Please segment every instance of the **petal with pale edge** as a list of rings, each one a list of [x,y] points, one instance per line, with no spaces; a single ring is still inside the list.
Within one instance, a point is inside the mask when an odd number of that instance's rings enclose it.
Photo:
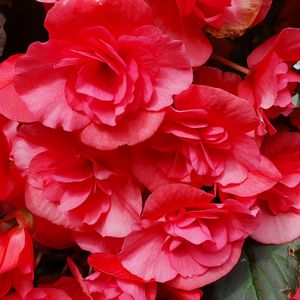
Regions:
[[[178,276],[173,280],[168,283],[172,286],[179,289],[188,290],[192,290],[206,285],[217,280],[225,275],[231,271],[231,270],[236,264],[240,258],[243,241],[237,241],[232,244],[232,250],[229,259],[223,265],[214,268],[210,268],[206,273],[199,276],[195,276],[191,278],[185,278]]]
[[[282,244],[290,242],[294,240],[300,236],[300,226],[297,224],[300,224],[300,214],[292,212],[281,212],[276,215],[269,214],[269,212],[262,208],[261,211],[261,220],[260,225],[256,231],[251,235],[252,238],[262,243],[267,244]]]
[[[159,226],[155,226],[138,232],[135,232],[126,237],[123,248],[119,256],[122,264],[129,272],[147,281],[154,280],[160,282],[165,282],[175,278],[178,273],[170,266],[169,259],[169,253],[163,250],[163,244],[167,236]]]
[[[71,44],[64,41],[51,40],[45,43],[38,42],[31,44],[26,53],[19,58],[16,64],[16,75],[14,79],[14,84],[17,92],[36,118],[47,127],[55,128],[62,127],[67,131],[72,131],[86,126],[91,121],[85,116],[75,111],[69,106],[65,97],[65,88],[67,75],[69,71],[68,67],[55,69],[55,65],[59,63],[63,50]]]
[[[224,192],[232,194],[243,197],[247,197],[254,196],[267,190],[273,187],[282,177],[281,173],[278,170],[270,160],[263,156],[261,156],[261,160],[258,169],[248,172],[247,179],[243,182],[239,184],[230,184],[225,187],[220,186],[221,190]]]

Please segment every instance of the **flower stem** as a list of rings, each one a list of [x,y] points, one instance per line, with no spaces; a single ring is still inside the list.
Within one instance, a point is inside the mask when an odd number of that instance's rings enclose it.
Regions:
[[[233,62],[217,54],[212,54],[211,58],[227,66],[228,66],[233,69],[246,75],[249,73],[249,69]]]

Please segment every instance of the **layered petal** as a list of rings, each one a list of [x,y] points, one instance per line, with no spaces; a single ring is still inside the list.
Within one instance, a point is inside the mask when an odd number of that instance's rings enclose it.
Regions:
[[[84,143],[102,150],[114,149],[123,145],[133,145],[151,137],[160,125],[164,117],[164,109],[173,103],[173,96],[188,88],[192,81],[192,69],[188,60],[183,42],[172,38],[152,24],[151,11],[143,0],[136,3],[127,1],[117,2],[106,1],[99,3],[86,1],[84,10],[78,10],[77,1],[63,1],[57,3],[49,13],[46,22],[50,32],[50,40],[45,43],[33,43],[25,54],[20,57],[17,63],[14,84],[17,92],[29,108],[35,118],[48,127],[55,128],[62,128],[67,131],[77,131],[80,138]],[[56,28],[57,24],[64,27],[64,37],[60,36],[61,31]],[[115,13],[116,5],[121,13],[122,19]],[[76,12],[76,18],[78,27],[74,27],[73,17]],[[64,17],[67,9],[68,18]],[[95,139],[96,134],[102,138]]]
[[[176,288],[190,291],[214,281],[228,273],[238,261],[244,239],[255,231],[258,225],[257,215],[259,209],[252,209],[234,200],[228,199],[222,204],[211,203],[213,197],[200,190],[187,185],[179,184],[171,184],[155,189],[146,201],[141,225],[126,237],[121,251],[118,256],[123,267],[133,274],[147,281],[152,280],[169,284]]]
[[[133,148],[133,171],[142,183],[150,190],[164,184],[172,182],[189,182],[196,185],[201,184],[210,185],[216,181],[222,186],[243,182],[247,177],[248,171],[258,169],[260,158],[259,149],[254,139],[246,133],[256,128],[257,120],[255,113],[248,102],[221,89],[207,86],[193,85],[192,87],[175,98],[174,108],[168,110],[164,121],[155,135],[142,145]]]
[[[69,230],[84,231],[86,226],[90,231],[96,231],[104,236],[119,237],[124,237],[131,231],[134,224],[138,221],[142,206],[141,192],[126,169],[126,165],[122,160],[119,152],[99,152],[82,144],[72,134],[58,130],[54,130],[36,124],[32,125],[24,125],[20,130],[14,148],[14,156],[18,164],[22,167],[27,180],[25,196],[26,207],[37,216],[58,226],[62,226]],[[46,133],[49,139],[44,142],[43,137]]]

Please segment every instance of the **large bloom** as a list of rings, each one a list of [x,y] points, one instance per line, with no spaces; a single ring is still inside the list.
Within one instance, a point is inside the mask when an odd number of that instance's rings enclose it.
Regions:
[[[123,237],[131,231],[131,227],[139,218],[142,206],[140,190],[133,182],[126,171],[127,167],[123,165],[117,153],[113,152],[104,153],[84,146],[75,139],[72,135],[61,130],[54,130],[37,124],[21,126],[19,134],[14,146],[14,157],[18,166],[23,172],[27,179],[25,198],[28,209],[36,215],[58,225],[62,225],[73,230],[82,230],[86,227],[99,233],[104,236]]]
[[[153,137],[133,150],[133,168],[134,172],[141,182],[151,190],[163,184],[176,181],[189,182],[211,185],[216,182],[223,186],[235,183],[242,183],[247,177],[248,171],[257,169],[261,157],[255,141],[246,133],[256,128],[257,120],[254,111],[247,101],[239,98],[223,90],[207,86],[199,86],[195,85],[175,98],[173,107],[167,112],[166,117],[159,130]]]
[[[142,0],[121,1],[113,0],[100,1],[84,0],[58,1],[49,12],[46,21],[51,39],[45,43],[33,43],[25,54],[18,59],[16,66],[15,88],[34,116],[45,125],[52,128],[62,127],[67,131],[81,130],[79,134],[82,141],[87,144],[103,150],[116,148],[125,144],[132,145],[149,138],[158,128],[164,117],[163,109],[173,103],[173,96],[188,88],[192,80],[192,71],[182,42],[171,38],[153,25],[151,10]]]
[[[261,122],[258,131],[259,136],[266,134],[265,127],[271,132],[274,131],[267,117],[271,118],[275,117],[280,113],[287,115],[292,111],[293,107],[291,95],[295,92],[297,85],[300,81],[300,75],[293,71],[292,67],[300,58],[300,29],[296,28],[286,28],[280,32],[277,36],[272,37],[254,50],[249,56],[247,60],[250,72],[243,82],[239,85],[239,95],[249,101],[256,110]]]
[[[239,258],[244,239],[254,231],[257,226],[256,217],[258,210],[249,208],[234,200],[229,199],[222,204],[211,203],[213,196],[201,190],[182,184],[171,184],[159,188],[152,193],[146,201],[143,213],[141,226],[125,238],[123,249],[119,255],[122,265],[131,273],[146,280],[154,280],[158,282],[166,282],[174,287],[187,290],[191,290],[213,282],[230,271]]]

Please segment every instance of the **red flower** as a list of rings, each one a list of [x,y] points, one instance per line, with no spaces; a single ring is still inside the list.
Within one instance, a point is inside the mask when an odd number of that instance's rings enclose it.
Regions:
[[[0,178],[1,182],[0,189],[0,200],[5,200],[3,199],[7,198],[14,188],[14,179],[11,173],[11,163],[9,159],[10,151],[10,146],[6,137],[2,131],[0,131],[0,143],[1,147],[0,158]]]
[[[236,263],[239,258],[244,239],[256,229],[257,225],[256,219],[257,209],[252,210],[234,200],[228,200],[223,204],[211,203],[213,196],[195,188],[181,184],[171,184],[159,188],[150,195],[146,202],[142,217],[143,219],[140,228],[128,235],[125,239],[122,251],[119,255],[122,265],[131,273],[148,281],[166,282],[176,288],[190,290],[209,284],[229,272]]]
[[[0,183],[1,181],[0,190],[0,201],[6,200],[9,201],[14,200],[15,197],[20,195],[23,191],[23,181],[20,175],[19,171],[16,167],[11,157],[11,144],[10,140],[15,133],[15,128],[17,124],[8,120],[0,115]]]
[[[45,125],[52,128],[62,127],[68,131],[80,130],[80,138],[84,143],[103,150],[116,148],[125,144],[132,145],[151,137],[165,117],[162,109],[171,105],[173,101],[172,96],[188,88],[192,80],[192,71],[186,56],[182,42],[170,38],[153,25],[150,8],[141,0],[108,0],[99,2],[88,0],[59,1],[48,13],[46,23],[51,39],[45,43],[33,43],[25,54],[19,58],[16,67],[15,88],[36,118]]]
[[[198,185],[201,184],[210,185],[216,182],[223,186],[235,183],[241,183],[246,179],[249,170],[254,170],[258,167],[260,158],[259,150],[255,142],[247,133],[256,128],[257,121],[254,111],[246,101],[220,89],[204,86],[198,86],[194,85],[188,90],[175,98],[174,107],[168,111],[165,119],[158,132],[148,141],[134,149],[133,160],[133,168],[134,172],[141,182],[151,190],[170,181],[192,182]]]
[[[203,2],[202,6],[208,6],[208,16],[213,13],[213,16],[208,18],[205,21],[209,26],[205,29],[216,37],[221,38],[230,37],[234,38],[243,35],[246,29],[255,25],[263,20],[271,6],[273,0],[232,0],[228,1],[216,0],[211,3],[204,0],[194,0],[197,4]],[[186,1],[184,0],[178,0],[181,1]]]
[[[25,197],[26,206],[32,213],[53,223],[75,230],[95,230],[103,236],[123,237],[130,232],[134,223],[138,221],[142,206],[140,190],[132,181],[125,169],[124,163],[120,159],[117,152],[102,152],[86,147],[77,141],[72,135],[59,130],[53,130],[37,125],[22,126],[14,147],[14,156],[17,164],[27,177],[27,183]]]
[[[296,83],[300,81],[300,76],[290,68],[300,59],[300,29],[296,28],[288,28],[281,31],[278,35],[271,38],[254,50],[248,57],[248,64],[250,71],[244,82],[242,82],[239,88],[239,95],[244,98],[249,100],[256,110],[261,122],[258,132],[261,135],[265,134],[265,122],[268,127],[270,125],[266,114],[272,118],[280,113],[287,115],[292,111],[293,107],[291,96],[297,85]]]
[[[292,300],[300,300],[300,288],[298,288],[295,294],[289,294],[289,298],[287,299]]]
[[[154,300],[156,295],[156,283],[154,282],[148,283],[137,277],[129,273],[114,256],[104,254],[105,259],[101,263],[93,257],[90,257],[89,262],[97,271],[87,277],[83,278],[77,267],[72,260],[68,259],[68,264],[75,278],[68,277],[64,277],[51,286],[63,290],[74,300],[105,299],[129,299]]]
[[[0,299],[4,300],[56,300],[60,299],[67,300],[74,300],[63,290],[58,288],[50,287],[38,287],[30,290],[25,296],[21,297],[19,294],[15,293],[9,295],[3,298]],[[88,298],[79,298],[77,299],[84,300],[91,300]]]
[[[157,294],[155,298],[156,290],[156,282],[152,281],[148,282],[144,282],[142,279],[135,276],[128,272],[121,264],[117,256],[109,255],[102,253],[97,253],[90,256],[88,260],[89,263],[97,272],[89,277],[96,277],[94,286],[96,282],[100,282],[99,279],[106,280],[107,284],[99,284],[98,287],[103,286],[101,289],[105,299],[110,299],[118,291],[119,297],[124,297],[129,292],[130,296],[136,299],[166,299],[199,300],[203,294],[201,290],[197,289],[189,291],[178,289],[166,284],[162,284],[158,285]],[[91,282],[87,277],[86,283],[88,287]],[[92,289],[97,290],[96,286]],[[112,289],[114,289],[114,293],[112,293]]]
[[[103,299],[114,299],[117,297],[126,299],[154,300],[156,295],[156,283],[154,282],[149,283],[145,282],[141,279],[131,274],[125,269],[121,265],[121,264],[115,260],[113,256],[111,260],[107,260],[105,265],[99,266],[93,266],[100,271],[95,273],[91,275],[87,278],[85,278],[85,282],[88,289],[92,295],[96,295],[99,297],[103,296]]]
[[[238,95],[238,87],[242,80],[240,76],[234,73],[230,72],[222,72],[220,69],[212,67],[206,66],[202,66],[198,68],[197,68],[195,72],[194,73],[194,83],[200,85],[205,85],[222,89],[229,92],[230,93],[236,95]]]
[[[23,296],[32,288],[34,272],[33,261],[33,249],[31,236],[23,226],[26,226],[18,216],[16,218],[19,223],[19,226],[11,228],[8,222],[11,218],[7,217],[2,219],[0,225],[0,297],[5,296],[11,289],[13,287],[17,290],[19,294]]]

